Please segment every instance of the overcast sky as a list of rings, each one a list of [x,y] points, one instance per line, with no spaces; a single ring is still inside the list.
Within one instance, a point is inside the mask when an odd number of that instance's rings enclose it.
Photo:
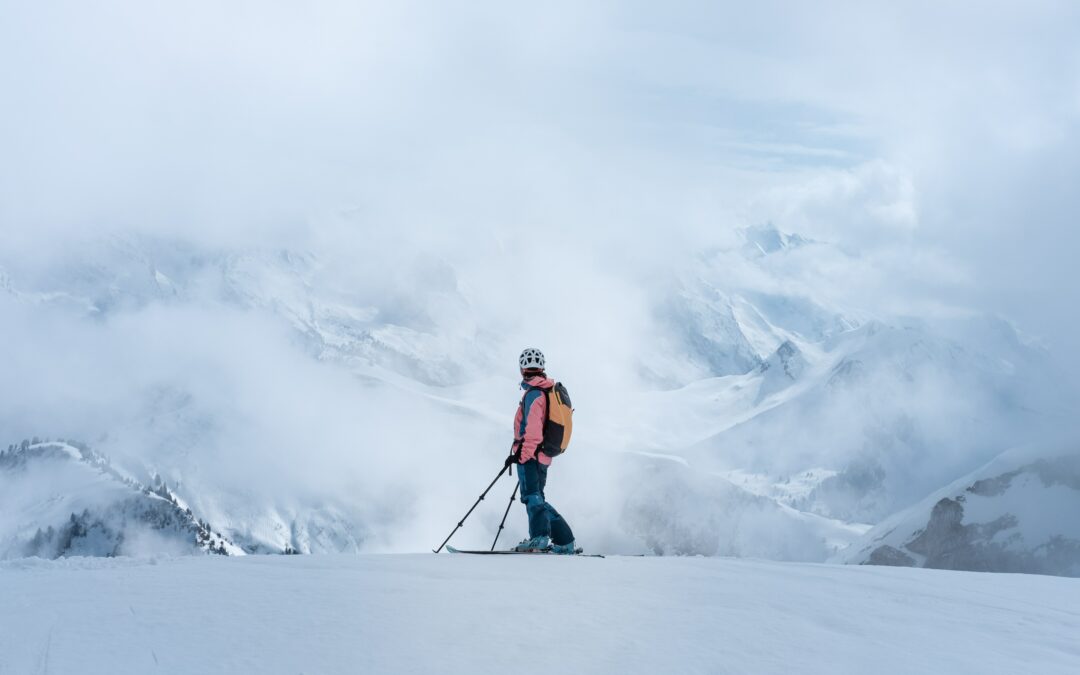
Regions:
[[[674,253],[712,244],[734,228],[770,221],[783,229],[842,243],[883,272],[915,310],[937,302],[1005,314],[1071,362],[1080,292],[1073,275],[1080,195],[1080,5],[1070,2],[978,3],[784,3],[648,2],[542,3],[258,3],[2,2],[0,14],[0,231],[9,257],[35,257],[62,239],[111,231],[138,231],[228,245],[399,244],[403,239],[468,265],[478,237],[495,239],[536,260],[573,250],[575,263],[599,257],[634,268],[663,267]],[[563,239],[563,248],[551,247],[536,232]]]

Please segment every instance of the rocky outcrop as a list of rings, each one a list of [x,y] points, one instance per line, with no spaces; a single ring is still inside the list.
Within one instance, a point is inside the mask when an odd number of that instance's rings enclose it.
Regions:
[[[758,401],[788,387],[798,380],[807,369],[807,361],[798,347],[789,340],[785,340],[767,360],[759,367],[759,371],[764,375],[758,395]]]
[[[1080,510],[1080,455],[1068,455],[1042,459],[1013,468],[965,478],[949,496],[936,496],[931,508],[917,507],[875,528],[845,554],[845,562],[876,565],[913,566],[941,569],[995,572],[1016,572],[1080,576],[1080,528],[1074,515]]]

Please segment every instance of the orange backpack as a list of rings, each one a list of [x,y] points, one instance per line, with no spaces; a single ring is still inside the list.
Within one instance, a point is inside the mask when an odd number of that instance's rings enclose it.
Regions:
[[[564,453],[569,444],[572,432],[572,418],[573,410],[568,391],[562,383],[556,382],[552,388],[530,387],[530,390],[536,390],[544,392],[547,398],[546,411],[543,430],[543,442],[538,450],[551,457],[555,457]]]

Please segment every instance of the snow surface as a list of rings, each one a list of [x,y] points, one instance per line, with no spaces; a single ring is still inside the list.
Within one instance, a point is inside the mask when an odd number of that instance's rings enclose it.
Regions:
[[[637,558],[491,557],[428,553],[424,555],[345,555],[26,560],[0,563],[0,673],[186,673],[783,673],[1076,673],[1080,668],[1080,579],[871,567],[851,567],[708,558]]]

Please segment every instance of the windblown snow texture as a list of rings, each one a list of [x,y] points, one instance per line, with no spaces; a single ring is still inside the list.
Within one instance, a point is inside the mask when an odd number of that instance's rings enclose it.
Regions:
[[[148,673],[321,673],[549,673],[554,669],[585,673],[752,673],[764,675],[866,673],[906,675],[915,673],[1072,675],[1080,662],[1079,586],[1071,579],[706,558],[608,557],[602,560],[538,555],[511,556],[425,555],[256,556],[195,558],[22,560],[0,563],[0,666],[2,672],[101,675]],[[535,625],[558,626],[558,651],[518,661],[507,644],[508,631],[535,632]],[[513,592],[524,578],[543,592],[543,602],[533,602],[523,620]]]

